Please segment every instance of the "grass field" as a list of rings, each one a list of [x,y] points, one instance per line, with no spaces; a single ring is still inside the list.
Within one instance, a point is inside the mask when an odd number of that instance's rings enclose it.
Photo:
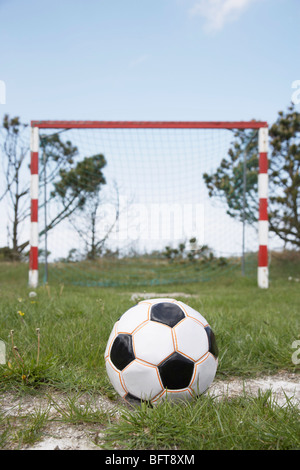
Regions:
[[[291,402],[284,407],[277,406],[269,392],[254,397],[246,394],[230,399],[217,400],[208,395],[189,403],[172,406],[167,403],[151,408],[144,405],[137,409],[129,408],[120,402],[107,378],[103,355],[108,337],[115,320],[137,301],[131,301],[132,292],[153,292],[153,286],[136,287],[134,283],[118,287],[76,286],[53,281],[36,289],[37,296],[30,299],[27,284],[27,266],[2,262],[0,266],[0,339],[6,344],[7,364],[0,366],[0,407],[7,395],[18,397],[52,397],[59,392],[63,404],[57,405],[55,418],[46,410],[37,409],[13,418],[0,408],[0,448],[18,448],[38,441],[51,420],[68,423],[75,427],[84,424],[102,433],[99,448],[115,449],[294,449],[300,447],[299,410]],[[285,253],[272,256],[270,289],[266,290],[257,289],[255,275],[243,278],[238,271],[226,272],[205,282],[181,283],[155,286],[155,292],[183,292],[193,296],[180,299],[202,313],[211,325],[215,333],[220,353],[216,380],[227,380],[234,377],[249,378],[285,371],[294,374],[299,373],[299,367],[292,359],[292,343],[299,338],[300,272],[300,258],[298,253]],[[91,405],[99,395],[109,400],[111,405],[108,409]]]

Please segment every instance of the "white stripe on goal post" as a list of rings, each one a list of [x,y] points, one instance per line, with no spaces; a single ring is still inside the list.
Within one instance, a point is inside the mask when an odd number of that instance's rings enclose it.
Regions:
[[[31,137],[30,141],[31,161],[30,165],[31,177],[30,192],[31,200],[31,211],[30,244],[29,267],[29,287],[34,288],[38,287],[38,200],[39,184],[38,163],[39,141],[39,127],[31,127]]]

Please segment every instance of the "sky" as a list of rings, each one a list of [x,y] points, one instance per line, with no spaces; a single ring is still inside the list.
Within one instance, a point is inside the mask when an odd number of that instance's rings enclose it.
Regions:
[[[5,103],[0,105],[0,114],[19,115],[24,122],[42,119],[135,120],[247,120],[252,118],[274,122],[279,110],[287,107],[291,100],[293,82],[300,79],[299,60],[300,36],[300,0],[63,0],[26,0],[0,0],[0,79],[5,85],[6,96]]]
[[[300,0],[76,0],[0,0],[0,119],[5,114],[19,116],[24,124],[34,120],[188,120],[262,120],[272,124],[276,119],[278,111],[285,109],[296,95],[295,105],[300,109],[300,27]]]

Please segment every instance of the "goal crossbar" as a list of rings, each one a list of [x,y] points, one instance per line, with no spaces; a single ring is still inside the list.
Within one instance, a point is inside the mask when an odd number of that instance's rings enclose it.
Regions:
[[[259,155],[258,186],[259,211],[258,218],[258,265],[257,276],[258,286],[262,288],[268,288],[269,281],[268,266],[268,123],[264,121],[148,121],[112,121],[60,120],[33,120],[31,123],[31,142],[30,146],[31,154],[31,162],[30,166],[31,174],[31,219],[30,242],[29,279],[29,286],[35,288],[38,284],[38,213],[39,173],[38,167],[39,157],[39,129],[158,129],[227,129],[231,130],[238,129],[258,129],[258,151]]]
[[[257,121],[63,121],[43,120],[41,121],[31,121],[31,127],[36,127],[44,129],[69,129],[76,128],[85,129],[110,128],[115,129],[119,128],[128,129],[185,129],[254,129],[267,128],[268,126],[267,122]]]

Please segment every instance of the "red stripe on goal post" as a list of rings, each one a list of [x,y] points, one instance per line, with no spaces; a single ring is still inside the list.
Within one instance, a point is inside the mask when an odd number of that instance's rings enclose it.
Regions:
[[[267,267],[268,265],[268,247],[265,245],[260,245],[259,247],[258,262],[258,266],[261,267]]]
[[[31,199],[31,222],[38,222],[38,199]]]
[[[259,220],[263,221],[267,221],[268,219],[268,202],[267,198],[260,198],[259,203]]]
[[[30,250],[29,261],[29,269],[33,271],[38,270],[38,247],[36,246],[31,246]]]
[[[31,174],[38,174],[38,152],[31,152],[31,162],[30,166]]]
[[[259,173],[267,173],[268,171],[268,157],[266,152],[261,152],[259,158]]]

